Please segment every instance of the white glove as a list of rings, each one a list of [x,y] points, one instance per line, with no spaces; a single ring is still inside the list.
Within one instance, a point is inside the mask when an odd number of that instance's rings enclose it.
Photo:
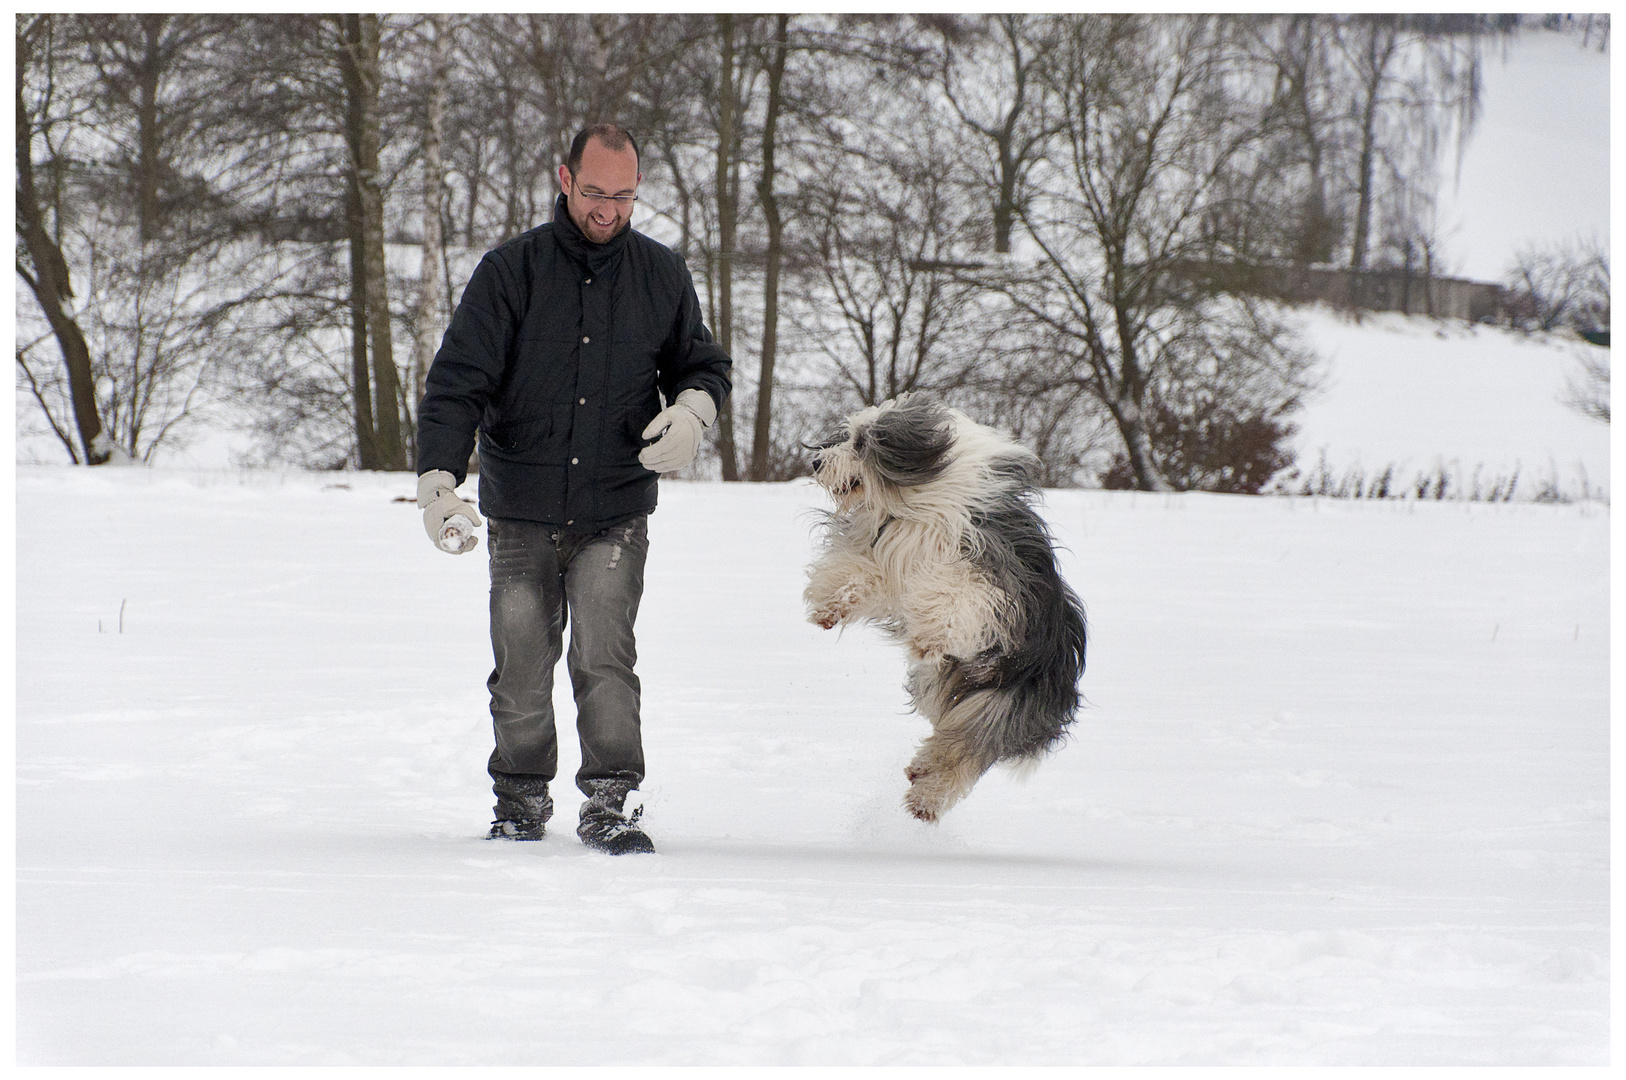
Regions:
[[[698,450],[703,431],[716,419],[716,405],[706,391],[691,387],[681,392],[673,404],[660,412],[641,434],[645,440],[659,436],[658,441],[640,451],[639,459],[646,469],[659,473],[668,473],[680,470],[692,462]]]
[[[440,549],[456,555],[472,550],[479,543],[471,528],[484,524],[474,507],[457,496],[455,476],[444,470],[433,470],[418,477],[417,505],[424,510],[424,524],[431,541]]]

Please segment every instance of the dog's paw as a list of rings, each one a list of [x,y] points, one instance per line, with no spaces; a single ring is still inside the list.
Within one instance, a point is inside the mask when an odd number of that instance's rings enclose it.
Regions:
[[[825,629],[830,629],[852,617],[862,598],[862,591],[857,583],[847,583],[837,590],[833,596],[815,605],[809,620]]]
[[[940,793],[932,790],[930,785],[915,783],[904,795],[904,805],[910,814],[921,821],[936,823],[944,809]]]
[[[905,769],[905,774],[911,785],[904,797],[904,805],[910,814],[920,820],[928,822],[936,822],[945,808],[943,804],[941,777],[936,775],[931,767],[917,757]]]
[[[847,611],[832,607],[822,607],[813,611],[809,617],[809,621],[827,630],[833,628],[845,618]]]

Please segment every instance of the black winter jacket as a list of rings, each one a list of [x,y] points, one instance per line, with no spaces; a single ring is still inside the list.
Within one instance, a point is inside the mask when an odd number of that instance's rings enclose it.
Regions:
[[[703,325],[691,275],[679,254],[629,228],[602,245],[587,241],[569,217],[561,195],[552,220],[489,252],[474,271],[431,366],[419,414],[417,471],[445,470],[462,482],[479,428],[479,506],[484,515],[595,529],[656,507],[657,476],[638,461],[642,432],[663,406],[687,388],[702,388],[720,407],[730,391],[730,359]]]

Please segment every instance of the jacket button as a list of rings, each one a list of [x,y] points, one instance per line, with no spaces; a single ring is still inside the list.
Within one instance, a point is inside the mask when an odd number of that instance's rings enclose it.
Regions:
[[[578,404],[582,405],[586,405],[586,398],[580,398]]]
[[[579,460],[578,458],[571,458],[571,464],[574,465],[578,464]]]
[[[588,278],[584,280],[584,284],[591,284],[592,280],[591,278]]]
[[[566,525],[573,525],[573,519],[571,520],[567,520]]]
[[[586,343],[590,342],[590,336],[583,336],[581,342]]]

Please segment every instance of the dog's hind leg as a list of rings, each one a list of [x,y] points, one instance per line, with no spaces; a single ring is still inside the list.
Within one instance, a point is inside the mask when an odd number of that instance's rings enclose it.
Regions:
[[[965,796],[993,763],[992,759],[978,753],[961,738],[944,732],[935,732],[922,742],[905,773],[912,783],[904,798],[905,805],[911,814],[924,821],[934,822]]]
[[[917,709],[931,721],[934,732],[923,741],[905,771],[911,785],[903,800],[910,813],[921,820],[934,822],[970,791],[979,778],[993,765],[997,755],[975,738],[975,726],[990,703],[990,694],[976,691],[954,705],[947,700],[949,686],[934,673],[917,667],[911,674],[909,688]]]

